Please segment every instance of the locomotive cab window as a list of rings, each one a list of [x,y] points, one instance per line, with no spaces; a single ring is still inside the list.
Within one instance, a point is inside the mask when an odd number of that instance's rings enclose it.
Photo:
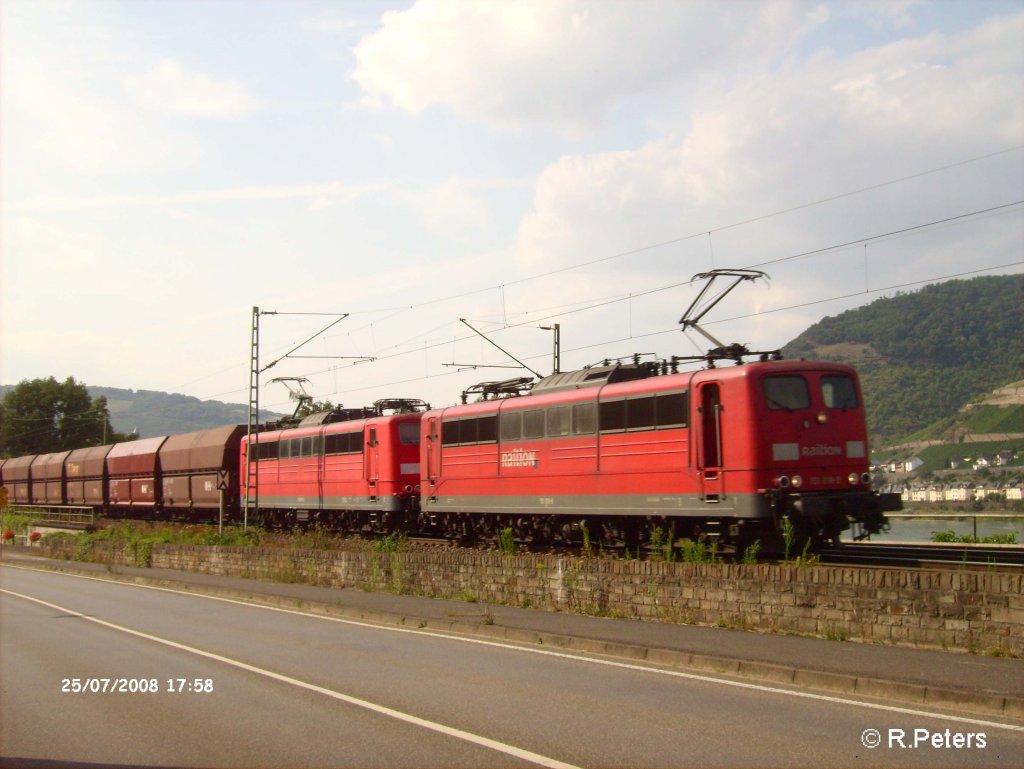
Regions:
[[[420,425],[416,422],[402,422],[398,424],[399,440],[402,445],[419,445],[420,441]]]
[[[829,408],[845,410],[854,409],[859,406],[855,384],[851,377],[839,375],[822,376],[821,383],[822,394],[825,405]]]
[[[791,411],[809,408],[810,404],[809,390],[806,380],[801,376],[771,376],[764,379],[764,393],[769,409]]]

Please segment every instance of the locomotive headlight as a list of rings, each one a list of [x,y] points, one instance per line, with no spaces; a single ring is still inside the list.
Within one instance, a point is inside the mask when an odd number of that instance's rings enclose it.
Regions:
[[[783,475],[776,479],[776,483],[778,487],[783,489],[788,488],[790,484],[790,480],[788,476]]]
[[[861,482],[865,485],[870,485],[871,481],[871,476],[869,472],[865,472],[861,474]]]
[[[848,476],[848,481],[851,486],[857,485],[859,477],[856,473],[851,472]]]
[[[791,485],[795,488],[800,488],[802,485],[802,477],[799,475],[794,475],[791,479]]]
[[[818,412],[816,419],[817,423],[822,425],[826,424],[828,420],[828,415],[824,412]]]

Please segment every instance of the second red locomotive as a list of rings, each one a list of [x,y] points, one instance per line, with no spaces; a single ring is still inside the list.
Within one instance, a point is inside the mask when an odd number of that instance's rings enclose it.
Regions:
[[[619,364],[554,375],[539,382],[526,397],[493,400],[431,411],[423,415],[421,446],[423,512],[436,529],[450,536],[493,536],[499,529],[511,527],[518,537],[533,541],[580,540],[584,529],[591,538],[633,547],[660,528],[664,537],[708,538],[739,549],[759,540],[766,549],[782,548],[783,533],[796,544],[834,542],[853,524],[856,536],[877,532],[884,523],[883,509],[898,509],[898,500],[872,492],[868,464],[866,425],[858,380],[852,367],[828,363],[767,361],[658,376],[654,366]]]

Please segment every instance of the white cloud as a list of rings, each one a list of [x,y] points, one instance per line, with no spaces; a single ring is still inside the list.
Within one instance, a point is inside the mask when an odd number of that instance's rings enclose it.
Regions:
[[[753,62],[763,62],[787,49],[828,16],[822,5],[794,0],[759,3],[684,3],[668,0],[590,3],[577,0],[535,0],[464,3],[459,0],[419,0],[409,11],[384,13],[379,30],[361,40],[355,49],[357,64],[353,76],[372,103],[390,103],[415,114],[434,104],[446,104],[465,117],[510,127],[537,123],[572,133],[591,128],[626,99],[667,86],[691,81],[719,65],[738,70]]]
[[[18,187],[63,175],[105,176],[186,167],[196,162],[201,153],[198,140],[164,124],[158,115],[141,113],[126,95],[120,74],[135,63],[135,57],[125,49],[126,32],[109,13],[113,7],[55,3],[6,3],[0,67],[0,84],[5,153],[5,175],[17,180]]]
[[[348,34],[362,26],[361,22],[355,20],[342,17],[323,17],[314,19],[308,19],[302,22],[301,26],[304,31],[312,33],[325,34]]]
[[[632,150],[565,157],[550,165],[539,177],[532,211],[520,223],[516,257],[524,274],[584,262],[676,238],[672,245],[603,262],[587,269],[587,291],[627,293],[714,267],[742,267],[1019,198],[1024,178],[1012,155],[967,168],[734,229],[718,229],[753,217],[1024,143],[1024,107],[1019,97],[1024,65],[1024,16],[993,20],[957,36],[930,35],[839,58],[823,53],[803,63],[791,62],[774,73],[743,79],[725,91],[704,90],[686,115],[689,130],[679,137],[665,136]],[[776,277],[769,304],[793,301],[796,296],[823,298],[904,279],[907,274],[939,276],[959,272],[967,252],[976,266],[1015,259],[1004,235],[980,233],[954,257],[936,250],[950,233],[869,246],[865,255],[863,247],[765,268]],[[790,313],[787,320],[806,325],[827,308]],[[776,318],[750,322],[777,326]],[[665,301],[680,302],[678,291]]]
[[[180,63],[170,59],[164,59],[143,75],[124,77],[124,84],[138,104],[155,111],[192,117],[221,118],[239,118],[251,114],[258,106],[256,101],[242,84],[229,80],[216,80],[202,73],[187,72]]]
[[[897,28],[904,28],[912,24],[912,10],[923,5],[923,0],[854,0],[845,4],[846,9],[853,17],[864,17],[877,26],[884,24],[891,25]]]
[[[202,190],[156,195],[114,195],[74,198],[51,198],[27,200],[13,205],[5,205],[3,210],[11,212],[72,211],[86,209],[143,207],[234,202],[256,202],[301,199],[309,200],[310,209],[320,210],[331,206],[350,202],[369,189],[350,186],[338,181],[289,185],[268,185],[209,190]]]

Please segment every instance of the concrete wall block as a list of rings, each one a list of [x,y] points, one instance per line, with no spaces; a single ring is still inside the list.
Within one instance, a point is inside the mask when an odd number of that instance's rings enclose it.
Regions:
[[[675,562],[592,560],[538,555],[508,557],[497,553],[377,553],[366,551],[283,551],[270,549],[159,544],[152,547],[152,566],[210,573],[455,597],[471,594],[482,600],[559,610],[583,611],[662,621],[710,624],[726,623],[779,631],[818,634],[846,633],[850,637],[872,641],[1024,655],[1024,576],[1016,574],[938,570],[933,571],[769,564],[688,564]],[[135,565],[138,555],[130,546],[96,541],[86,557],[92,561]],[[75,542],[60,542],[48,547],[42,546],[47,555],[69,559],[81,556]]]

